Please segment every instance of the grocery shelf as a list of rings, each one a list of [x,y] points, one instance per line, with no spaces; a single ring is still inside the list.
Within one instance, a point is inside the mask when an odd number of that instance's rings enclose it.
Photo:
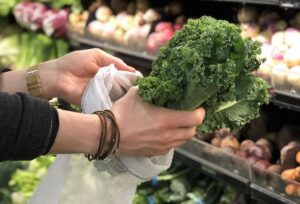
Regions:
[[[255,171],[246,160],[226,152],[205,142],[198,139],[192,139],[181,147],[175,150],[175,159],[179,159],[181,160],[193,168],[198,170],[207,175],[224,182],[229,183],[238,189],[239,191],[244,193],[253,199],[266,203],[279,204],[294,204],[299,203],[299,197],[287,197],[284,193],[284,181],[282,181],[278,175],[273,177],[269,172],[262,173],[260,176],[255,175]],[[266,182],[263,182],[267,176],[275,186],[274,188],[267,185]],[[270,179],[271,175],[273,179]]]
[[[251,192],[251,197],[254,199],[267,204],[271,203],[274,204],[296,204],[300,202],[290,200],[281,195],[279,195],[260,186],[255,184],[251,184],[250,186]]]
[[[114,45],[111,43],[103,42],[97,39],[92,38],[91,36],[87,37],[87,36],[74,33],[70,32],[68,32],[68,36],[71,41],[71,44],[75,46],[80,46],[80,44],[88,45],[89,46],[93,47],[97,47],[111,51],[123,54],[140,59],[147,60],[151,65],[151,62],[157,57],[149,55],[145,52],[139,52],[131,50],[127,48],[116,45]]]
[[[133,62],[140,65],[142,67],[149,69],[151,69],[151,62],[157,57],[149,55],[145,52],[141,52],[133,51],[129,49],[119,46],[108,43],[102,42],[96,39],[82,35],[70,32],[68,32],[68,36],[73,46],[82,48],[85,47],[96,47],[117,53],[119,58],[123,58],[124,61],[129,62]],[[300,112],[300,96],[293,94],[276,90],[272,95],[271,100],[272,103],[282,108],[285,108]]]
[[[266,203],[279,204],[287,203],[288,204],[294,204],[299,203],[299,198],[292,199],[286,197],[283,189],[274,189],[270,188],[266,185],[260,185],[260,183],[255,181],[252,168],[247,161],[224,151],[198,139],[193,139],[185,144],[185,145],[175,150],[175,159],[179,159],[194,168],[209,176],[213,177],[224,182],[229,183],[244,193],[250,198]],[[72,45],[78,48],[97,47],[113,52],[123,59],[125,61],[131,60],[137,64],[143,61],[142,67],[146,67],[151,69],[151,63],[157,57],[149,55],[145,52],[139,52],[120,46],[101,41],[90,36],[73,33],[67,33]],[[277,90],[273,91],[271,101],[274,105],[300,112],[300,96],[292,93],[282,92]],[[239,1],[245,3],[246,1]]]
[[[280,91],[275,91],[275,94],[272,96],[271,101],[274,105],[281,107],[279,108],[284,108],[299,112],[300,112],[300,96],[284,92]]]
[[[232,163],[227,160],[233,158],[228,153],[228,155],[224,152],[217,148],[214,148],[210,145],[200,140],[196,139],[191,139],[193,140],[188,141],[185,145],[175,150],[175,158],[179,158],[185,162],[189,165],[199,170],[203,173],[207,175],[231,184],[236,187],[241,191],[248,194],[250,182],[249,178],[249,173],[250,167],[242,165],[242,169],[246,171],[240,172],[245,176],[239,175],[238,170],[229,169],[222,166],[215,161],[225,161],[222,164],[228,164]],[[224,154],[228,156],[226,161]],[[242,160],[238,158],[235,162]],[[222,160],[221,157],[224,159]]]

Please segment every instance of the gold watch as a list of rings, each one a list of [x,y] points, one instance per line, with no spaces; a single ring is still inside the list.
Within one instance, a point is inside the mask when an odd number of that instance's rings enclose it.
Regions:
[[[42,86],[40,78],[39,64],[37,64],[28,69],[26,74],[27,86],[28,91],[31,96],[45,99],[44,98],[42,91]]]

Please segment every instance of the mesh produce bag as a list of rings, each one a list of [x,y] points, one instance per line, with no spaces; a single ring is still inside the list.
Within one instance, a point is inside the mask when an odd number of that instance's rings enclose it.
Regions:
[[[166,155],[149,158],[143,157],[129,157],[118,155],[114,156],[108,161],[96,161],[90,162],[82,155],[58,155],[56,161],[52,164],[37,190],[32,198],[28,204],[83,204],[87,203],[91,204],[95,203],[104,204],[130,204],[134,196],[137,183],[142,180],[147,180],[165,170],[171,165],[173,154],[173,149]],[[86,89],[82,99],[82,109],[84,113],[91,113],[98,110],[102,110],[111,108],[113,102],[117,100],[125,94],[129,88],[135,84],[135,78],[142,75],[138,72],[134,73],[117,70],[113,64],[106,67],[101,68],[89,84]]]

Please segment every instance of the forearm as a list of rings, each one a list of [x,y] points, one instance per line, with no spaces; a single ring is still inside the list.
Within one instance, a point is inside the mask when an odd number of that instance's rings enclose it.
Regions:
[[[30,160],[47,153],[52,145],[58,130],[58,116],[56,110],[50,107],[48,103],[45,101],[30,97],[24,94],[14,94],[12,95],[0,92],[0,138],[1,136],[0,145],[0,161],[9,160]]]
[[[12,71],[6,72],[0,75],[0,92],[6,92],[12,94],[19,92],[28,94],[27,84],[26,79],[26,70],[18,70],[16,71]],[[40,64],[39,66],[41,83],[42,85],[42,91],[43,95],[47,98],[51,98],[56,97],[55,88],[53,85],[56,83],[52,82],[55,80],[55,70],[56,62],[57,61],[53,60],[52,61],[48,61]]]
[[[99,119],[97,115],[92,115],[70,112],[68,111],[58,110],[60,124],[57,136],[53,145],[49,153],[55,154],[72,153],[78,153],[95,154],[98,148],[99,141],[100,137],[99,133],[101,132],[101,127]]]
[[[12,94],[17,92],[28,93],[27,87],[26,84],[26,72],[23,70],[19,70],[21,71],[12,71],[4,73],[0,75],[0,92],[6,92]]]

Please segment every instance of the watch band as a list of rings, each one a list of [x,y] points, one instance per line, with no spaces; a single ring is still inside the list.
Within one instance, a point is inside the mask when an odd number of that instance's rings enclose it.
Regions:
[[[39,64],[37,64],[28,69],[26,74],[27,86],[28,91],[31,96],[45,99],[44,98],[42,91],[42,86],[40,78]]]

